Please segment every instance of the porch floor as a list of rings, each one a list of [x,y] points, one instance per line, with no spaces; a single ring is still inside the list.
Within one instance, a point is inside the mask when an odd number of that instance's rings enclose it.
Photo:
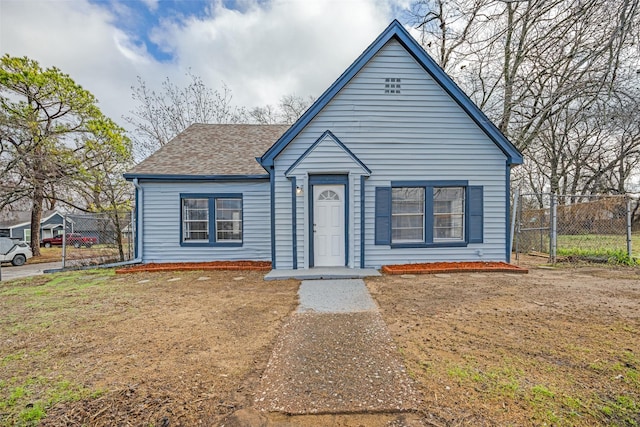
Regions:
[[[335,267],[315,267],[308,269],[282,269],[272,270],[263,278],[266,280],[281,280],[292,279],[309,280],[332,279],[355,279],[374,276],[380,276],[381,274],[378,270],[371,268],[359,269],[361,268]]]

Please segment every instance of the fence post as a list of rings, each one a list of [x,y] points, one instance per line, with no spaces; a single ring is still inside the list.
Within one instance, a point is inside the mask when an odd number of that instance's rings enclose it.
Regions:
[[[511,256],[513,249],[515,237],[515,227],[518,209],[519,206],[520,190],[519,188],[516,188],[513,200],[513,205],[511,222],[510,229],[509,252],[509,256]],[[516,253],[516,259],[518,259],[517,251]],[[517,245],[516,248],[517,250]]]
[[[516,250],[516,260],[519,260],[520,249],[520,245],[522,229],[522,216],[523,206],[522,202],[523,202],[524,195],[520,194],[519,197],[520,199],[518,205],[518,209],[516,212],[517,217],[516,228],[516,238],[515,242]]]
[[[133,260],[135,257],[135,229],[134,231],[135,223],[135,211],[133,208],[130,213],[130,224],[128,236],[129,258],[129,260]]]
[[[631,206],[631,199],[628,197],[626,197],[626,220],[627,226],[626,230],[627,244],[627,253],[630,261],[632,259],[632,229]]]
[[[62,247],[62,268],[64,269],[66,265],[66,244],[67,224],[68,216],[64,214],[63,221],[63,226]]]
[[[550,216],[551,214],[550,223],[550,249],[549,254],[550,262],[555,264],[557,260],[557,194],[551,193],[551,203]]]

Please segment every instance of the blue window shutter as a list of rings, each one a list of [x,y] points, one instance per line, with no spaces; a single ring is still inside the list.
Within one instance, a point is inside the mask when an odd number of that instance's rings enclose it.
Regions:
[[[483,243],[483,186],[469,186],[468,189],[468,225],[469,229],[468,240],[469,243]]]
[[[375,196],[375,245],[391,245],[391,187],[376,187]]]

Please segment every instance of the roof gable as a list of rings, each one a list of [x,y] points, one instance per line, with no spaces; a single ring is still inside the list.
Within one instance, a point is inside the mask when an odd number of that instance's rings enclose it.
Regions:
[[[341,155],[347,158],[361,169],[364,175],[371,175],[371,170],[337,138],[331,131],[327,130],[297,159],[285,173],[285,176],[288,176],[295,171],[297,167],[305,164],[305,161],[313,157],[316,152],[322,147],[329,149],[333,148],[339,150]],[[324,159],[325,161],[324,154],[316,154]]]
[[[266,169],[273,166],[274,160],[286,147],[314,118],[385,45],[390,39],[396,39],[413,57],[432,78],[439,84],[506,156],[509,165],[522,164],[522,155],[517,149],[439,66],[435,62],[398,21],[394,20],[385,30],[356,60],[276,142],[259,159],[262,166]]]
[[[28,225],[30,225],[31,211],[19,211],[21,212],[14,213],[14,217],[10,219],[0,222],[0,228],[5,229],[11,229]],[[62,222],[64,215],[56,210],[48,210],[43,212],[41,220],[41,224],[43,224],[47,221],[51,219],[56,215],[60,217],[60,222]]]

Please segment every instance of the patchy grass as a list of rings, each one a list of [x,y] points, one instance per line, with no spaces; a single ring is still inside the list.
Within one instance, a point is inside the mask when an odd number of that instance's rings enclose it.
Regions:
[[[254,402],[252,394],[266,365],[280,324],[296,306],[297,281],[265,282],[260,272],[215,272],[143,273],[117,276],[108,270],[68,272],[0,283],[0,426],[41,424],[48,425],[174,425],[221,424],[225,416]],[[382,312],[409,373],[425,398],[420,413],[424,425],[640,426],[640,278],[639,269],[629,267],[540,269],[531,264],[529,274],[458,274],[405,278],[390,275],[366,280]],[[354,422],[355,415],[341,415],[341,425],[392,425],[371,423],[383,415],[376,414],[366,421]],[[327,418],[305,418],[300,425],[339,425],[333,414]]]
[[[635,258],[629,257],[626,250],[602,249],[586,249],[578,247],[568,247],[564,248],[558,248],[557,255],[566,257],[571,261],[592,261],[605,262],[614,265],[637,266],[638,262]]]
[[[26,378],[15,376],[0,383],[0,413],[4,415],[0,419],[3,426],[24,425],[32,425],[46,416],[46,409],[58,403],[73,402],[89,397],[95,397],[100,395],[101,391],[97,390],[93,391],[79,384],[60,378],[48,378],[40,376]]]
[[[0,426],[55,425],[159,425],[172,419],[171,424],[195,425],[202,421],[215,424],[236,407],[244,404],[245,382],[251,384],[266,365],[279,324],[295,307],[298,281],[264,282],[261,273],[239,272],[141,273],[137,275],[115,276],[113,270],[100,269],[59,273],[0,283]]]
[[[561,234],[557,236],[557,253],[559,256],[568,257],[572,260],[577,260],[607,262],[617,265],[625,265],[632,266],[637,265],[636,258],[640,258],[640,233],[634,233],[632,236],[632,257],[628,256],[627,252],[626,235],[623,234],[613,235],[580,234],[572,235]],[[546,253],[549,251],[549,237],[547,233],[538,238],[527,236],[527,241],[531,240],[536,242],[535,249]]]
[[[113,276],[113,272],[105,270],[32,277],[28,279],[0,284],[0,311],[7,314],[0,317],[0,338],[8,352],[0,360],[0,411],[0,426],[31,425],[46,416],[47,409],[58,403],[71,402],[99,394],[100,390],[83,384],[69,372],[61,372],[57,366],[59,362],[56,342],[47,340],[58,331],[73,331],[88,315],[79,308],[88,306],[106,290],[99,286]]]
[[[565,256],[572,256],[587,259],[603,259],[613,264],[628,265],[636,265],[633,257],[640,257],[640,234],[632,234],[632,259],[628,256],[626,248],[626,235],[622,234],[618,235],[605,235],[583,234],[581,235],[558,235],[558,255]]]

